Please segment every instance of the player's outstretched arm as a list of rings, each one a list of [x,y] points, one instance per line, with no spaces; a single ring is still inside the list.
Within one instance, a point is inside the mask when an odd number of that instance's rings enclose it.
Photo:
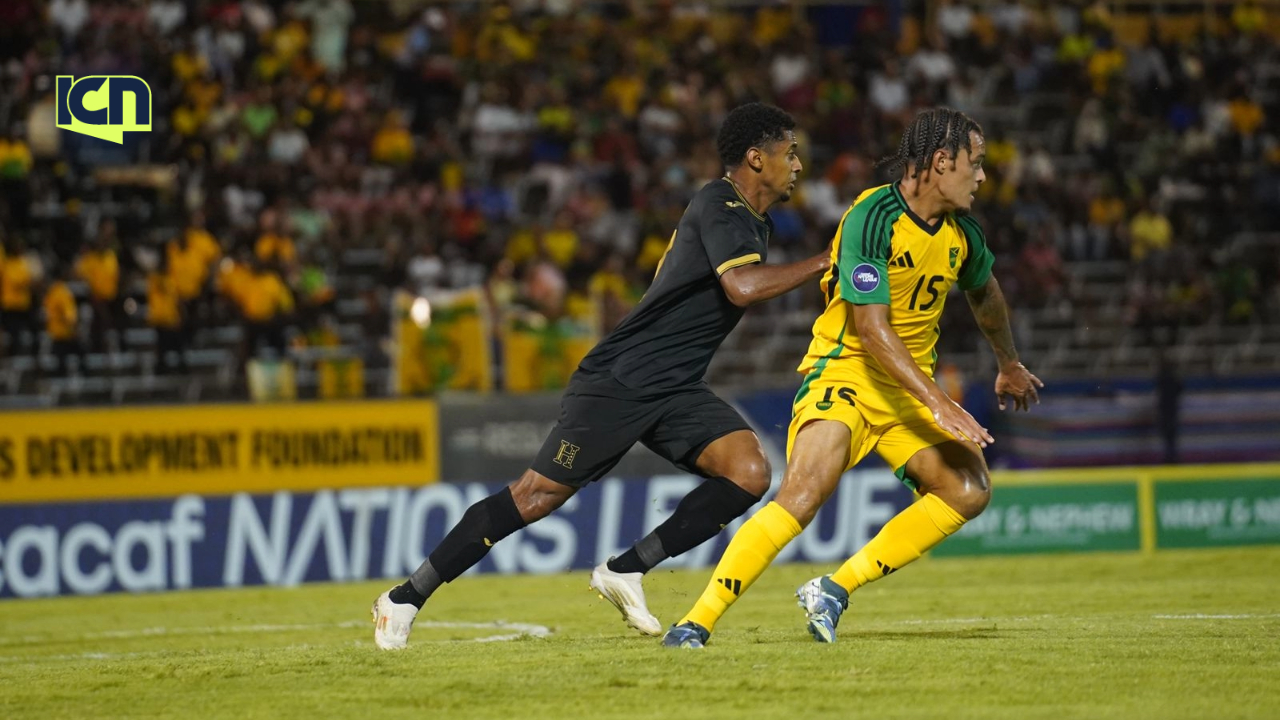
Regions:
[[[1039,403],[1037,388],[1043,388],[1043,383],[1023,366],[1014,347],[1008,312],[1008,307],[997,280],[993,274],[984,285],[966,292],[966,297],[979,327],[988,341],[997,359],[999,370],[995,385],[1000,410],[1006,409],[1006,396],[1012,398],[1017,409],[1028,410],[1031,403]]]
[[[889,375],[930,410],[939,426],[959,439],[971,441],[983,448],[994,441],[989,432],[961,407],[953,401],[917,365],[902,340],[894,331],[889,321],[889,306],[882,304],[852,305],[856,330],[863,345]]]
[[[773,298],[790,291],[820,276],[830,268],[830,256],[828,251],[804,260],[780,265],[748,264],[728,270],[719,279],[728,299],[737,307],[744,307]]]

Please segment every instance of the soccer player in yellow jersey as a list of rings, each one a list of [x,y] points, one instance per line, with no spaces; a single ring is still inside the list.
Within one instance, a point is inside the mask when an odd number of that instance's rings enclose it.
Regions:
[[[873,539],[831,575],[813,579],[796,591],[811,634],[820,642],[835,642],[835,629],[851,592],[912,562],[983,511],[991,498],[988,471],[980,449],[994,441],[987,431],[933,382],[938,324],[949,289],[958,284],[1000,363],[995,389],[1002,410],[1007,396],[1023,411],[1038,399],[1039,380],[1020,363],[1012,340],[1006,303],[991,270],[993,259],[978,223],[967,215],[984,174],[985,144],[981,127],[961,112],[940,108],[919,113],[904,134],[898,153],[885,161],[891,171],[902,170],[898,182],[864,191],[845,215],[832,245],[832,267],[821,280],[828,306],[813,326],[813,341],[799,370],[806,374],[795,400],[788,440],[788,466],[776,498],[750,518],[735,535],[695,607],[664,636],[669,647],[703,647],[718,620],[765,570],[779,552],[809,524],[844,472],[874,450],[919,494],[919,500],[890,520]]]

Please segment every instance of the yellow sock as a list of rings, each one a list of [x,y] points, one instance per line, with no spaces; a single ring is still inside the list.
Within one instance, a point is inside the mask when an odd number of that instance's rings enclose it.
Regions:
[[[850,592],[861,586],[885,576],[916,560],[962,526],[967,520],[935,495],[925,494],[921,499],[905,509],[883,526],[879,533],[830,576],[832,580]]]
[[[799,523],[784,509],[776,503],[770,502],[747,521],[733,538],[713,574],[712,579],[695,605],[679,623],[693,621],[710,631],[718,620],[739,596],[746,591],[771,563],[780,551],[802,531]]]

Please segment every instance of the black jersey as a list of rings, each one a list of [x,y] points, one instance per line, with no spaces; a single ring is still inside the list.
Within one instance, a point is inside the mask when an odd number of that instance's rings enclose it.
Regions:
[[[657,270],[654,280],[639,304],[582,360],[575,381],[611,380],[634,391],[654,391],[686,387],[701,383],[714,354],[745,312],[728,300],[718,278],[732,268],[765,260],[773,222],[755,211],[727,178],[712,181],[698,191],[686,209]]]

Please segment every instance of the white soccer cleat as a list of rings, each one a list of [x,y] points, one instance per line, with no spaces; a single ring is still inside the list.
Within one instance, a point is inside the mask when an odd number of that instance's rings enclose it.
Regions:
[[[628,626],[648,636],[658,637],[664,634],[663,626],[647,607],[641,582],[643,573],[618,573],[610,570],[604,562],[593,569],[589,587],[598,593],[600,597],[612,603],[622,614]]]
[[[375,627],[374,637],[376,646],[383,650],[400,650],[405,649],[418,609],[414,605],[394,603],[390,598],[388,590],[379,596],[372,607],[372,614]]]

